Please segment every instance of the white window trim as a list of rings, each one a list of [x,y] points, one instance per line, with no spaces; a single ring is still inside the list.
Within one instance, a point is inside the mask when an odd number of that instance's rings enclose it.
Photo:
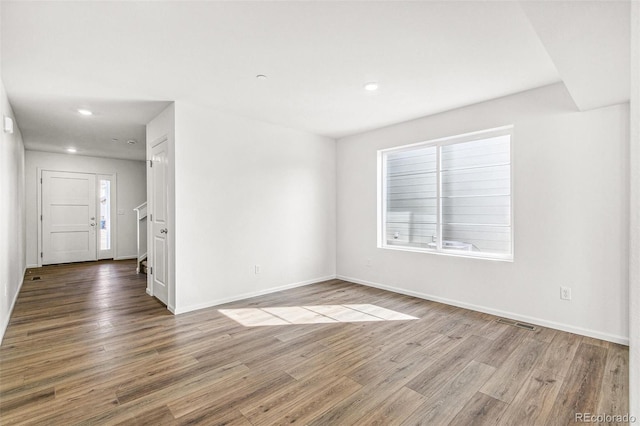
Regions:
[[[452,136],[380,150],[377,153],[377,244],[378,248],[400,251],[416,252],[458,257],[513,262],[515,257],[514,230],[514,131],[513,125],[499,127]],[[428,248],[392,245],[387,244],[385,231],[387,204],[386,195],[386,156],[391,153],[405,151],[422,147],[433,146],[437,147],[505,135],[510,135],[510,179],[511,183],[510,200],[510,254],[496,254],[480,252],[462,252],[455,250],[448,250],[442,247],[442,219],[441,196],[441,184],[440,149],[436,149],[437,175],[437,231],[438,235],[436,248]]]

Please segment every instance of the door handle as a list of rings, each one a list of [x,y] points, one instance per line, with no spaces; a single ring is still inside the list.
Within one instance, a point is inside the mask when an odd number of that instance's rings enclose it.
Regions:
[[[94,226],[97,224],[95,223],[91,223],[90,226]]]
[[[166,229],[161,229],[160,232],[161,233],[167,234],[168,232],[169,231],[165,228]]]

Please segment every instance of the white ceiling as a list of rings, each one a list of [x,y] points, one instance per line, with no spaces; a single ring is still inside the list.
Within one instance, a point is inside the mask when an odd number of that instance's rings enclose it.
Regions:
[[[597,3],[575,2],[570,6],[555,3],[477,2],[22,2],[2,1],[2,77],[28,149],[59,150],[76,143],[84,154],[143,159],[144,124],[171,100],[194,102],[224,111],[336,138],[530,89],[563,80],[579,106],[593,107],[628,100],[629,60],[628,3]],[[364,92],[363,83],[374,80],[381,84],[376,93]],[[97,115],[81,118],[74,110],[88,105]],[[126,139],[136,139],[142,143],[126,147]],[[255,80],[256,74],[267,74],[266,81]],[[598,54],[586,61],[585,54],[595,50]],[[584,90],[595,84],[605,90]],[[565,26],[572,37],[562,37]]]
[[[12,101],[27,149],[52,152],[66,152],[66,148],[72,147],[76,149],[78,154],[124,159],[145,160],[145,125],[168,105],[168,102],[150,101],[134,101],[120,100],[114,101],[99,99],[92,100],[86,97],[20,96],[17,102]],[[86,117],[76,112],[79,107],[93,111],[94,115]]]
[[[577,106],[582,110],[586,110],[629,101],[630,92],[630,3],[622,1],[576,1],[572,2],[523,2],[522,6],[556,66],[560,75]]]

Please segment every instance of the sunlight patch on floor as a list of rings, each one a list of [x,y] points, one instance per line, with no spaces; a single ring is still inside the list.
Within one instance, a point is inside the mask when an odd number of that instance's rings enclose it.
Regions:
[[[246,327],[295,324],[319,324],[323,323],[385,321],[414,320],[418,318],[378,306],[370,304],[349,304],[345,305],[327,305],[280,307],[253,308],[221,309],[218,311]]]

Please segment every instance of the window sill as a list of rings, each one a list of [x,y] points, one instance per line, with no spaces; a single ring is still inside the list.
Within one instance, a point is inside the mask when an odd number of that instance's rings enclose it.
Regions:
[[[474,254],[471,252],[462,253],[458,251],[453,251],[444,249],[440,251],[434,249],[422,248],[418,247],[400,246],[388,245],[384,244],[378,246],[378,248],[399,251],[433,254],[444,256],[465,258],[485,260],[505,262],[514,262],[513,255],[500,255],[498,254],[492,255],[484,253],[482,255]]]

